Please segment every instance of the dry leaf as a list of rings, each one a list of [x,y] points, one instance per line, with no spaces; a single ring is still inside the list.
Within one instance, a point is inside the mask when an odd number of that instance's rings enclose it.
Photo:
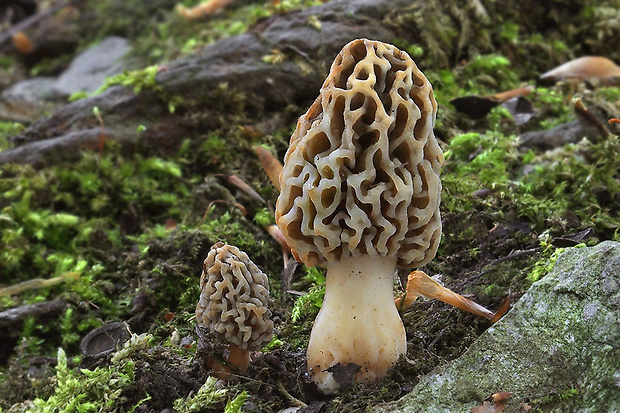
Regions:
[[[502,102],[505,102],[510,99],[517,97],[524,97],[529,95],[534,88],[531,86],[526,86],[510,90],[493,95],[493,99],[494,98]]]
[[[491,319],[490,318],[491,323],[495,323],[505,315],[508,311],[510,309],[511,295],[509,294],[504,300],[497,311],[495,313]]]
[[[580,79],[596,78],[601,79],[608,79],[614,77],[620,77],[620,68],[612,61],[606,57],[596,56],[585,56],[569,61],[541,75],[540,78],[544,80],[556,81],[575,78]]]
[[[468,312],[490,319],[494,318],[494,313],[474,302],[454,292],[443,286],[438,282],[430,277],[422,271],[412,271],[407,278],[406,294],[395,301],[397,308],[404,309],[413,303],[417,297],[421,296],[436,299]]]
[[[270,151],[260,146],[255,146],[254,149],[264,170],[272,183],[279,192],[280,188],[279,177],[282,170],[282,165],[276,157],[272,155]]]
[[[181,4],[177,5],[176,9],[181,16],[189,20],[195,20],[203,18],[211,14],[213,14],[225,8],[229,4],[234,0],[210,0],[204,3],[203,3],[191,8],[187,8]]]
[[[240,126],[241,132],[243,135],[252,139],[256,139],[260,138],[264,136],[264,132],[258,128],[250,125]]]

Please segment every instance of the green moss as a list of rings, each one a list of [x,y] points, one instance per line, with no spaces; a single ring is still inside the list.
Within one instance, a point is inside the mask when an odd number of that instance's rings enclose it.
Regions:
[[[256,212],[254,218],[254,222],[258,225],[262,227],[263,227],[274,224],[275,222],[274,216],[273,213],[266,208],[264,208]]]
[[[82,92],[76,92],[69,97],[69,101],[73,101],[92,96],[98,95],[113,86],[119,85],[132,88],[134,93],[138,94],[143,90],[152,90],[156,92],[162,93],[163,91],[161,87],[157,85],[155,78],[158,72],[158,65],[152,65],[140,70],[126,71],[120,74],[112,76],[106,78],[104,84],[95,91],[89,94]]]
[[[306,274],[302,280],[311,283],[308,293],[298,298],[295,302],[291,314],[291,322],[296,323],[303,317],[307,317],[314,318],[321,307],[325,292],[325,275],[320,270],[315,267],[306,268]]]
[[[37,398],[33,400],[32,407],[28,410],[34,413],[76,412],[115,412],[127,399],[123,395],[123,391],[129,388],[135,382],[135,374],[134,363],[131,358],[133,352],[143,350],[147,347],[151,336],[145,335],[137,336],[133,335],[123,348],[114,354],[108,367],[98,367],[93,370],[86,369],[76,370],[69,368],[66,354],[61,347],[58,351],[56,373],[56,386],[53,394],[47,398]],[[143,399],[139,404],[147,400]]]
[[[20,123],[14,122],[0,122],[0,151],[10,148],[10,145],[8,139],[9,137],[17,134],[24,130],[24,126]]]
[[[221,410],[222,404],[227,397],[228,393],[228,389],[222,387],[217,381],[216,377],[208,377],[205,383],[196,393],[185,398],[181,398],[174,401],[173,406],[174,410],[179,413],[195,413],[208,411],[212,411],[218,408],[225,413],[241,413],[244,405],[248,397],[248,393],[244,391],[228,401],[223,410]]]

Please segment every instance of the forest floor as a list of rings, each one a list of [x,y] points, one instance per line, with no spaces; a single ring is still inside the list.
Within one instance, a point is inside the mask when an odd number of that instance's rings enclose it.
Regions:
[[[173,411],[276,412],[296,406],[300,412],[354,412],[402,397],[431,369],[458,357],[491,325],[489,321],[433,300],[419,300],[402,314],[407,334],[407,353],[384,379],[367,385],[357,385],[333,397],[322,396],[308,379],[304,360],[309,334],[323,297],[325,280],[323,268],[284,267],[281,248],[263,228],[274,223],[272,210],[278,194],[259,163],[252,147],[260,145],[282,160],[297,119],[315,98],[292,102],[265,116],[249,97],[223,82],[207,105],[220,107],[204,113],[177,99],[165,102],[171,114],[196,127],[184,130],[172,146],[148,146],[149,124],[135,128],[136,145],[124,145],[102,135],[102,147],[83,151],[77,160],[50,162],[46,164],[10,163],[0,164],[0,376],[0,412]],[[422,269],[451,289],[494,311],[509,295],[515,302],[535,281],[546,275],[562,248],[620,238],[620,162],[619,125],[607,120],[620,117],[620,90],[616,79],[581,78],[543,84],[539,75],[578,56],[600,55],[620,62],[620,23],[615,2],[559,4],[537,14],[535,3],[520,2],[511,13],[483,0],[465,12],[450,4],[420,6],[412,3],[375,24],[402,35],[384,39],[407,51],[433,84],[439,108],[435,130],[447,160],[441,173],[443,237],[435,259]],[[206,46],[294,14],[328,5],[309,1],[234,1],[224,10],[195,21],[181,18],[172,0],[87,0],[60,8],[31,31],[32,41],[55,36],[71,40],[70,50],[34,61],[15,51],[10,41],[0,44],[0,90],[32,76],[57,76],[76,54],[112,34],[127,37],[133,48],[132,63],[138,70],[126,72],[110,82],[140,96],[174,60],[198,54]],[[195,316],[202,263],[211,245],[219,241],[236,245],[269,276],[275,337],[262,351],[255,353],[247,375],[234,375],[224,382],[211,379],[204,360],[226,353],[226,344],[199,345]],[[52,102],[44,115],[24,120],[0,119],[0,154],[16,148],[34,127],[70,103],[66,99]],[[532,86],[517,110],[487,98],[504,91]],[[474,119],[449,102],[464,97],[466,108],[490,105],[487,113]],[[252,187],[267,203],[251,197],[227,177],[233,174]],[[91,124],[103,128],[116,121],[92,107]],[[262,60],[275,68],[286,55],[276,48]],[[149,113],[149,101],[145,98],[134,112]],[[420,35],[408,35],[407,27],[420,27],[425,23]],[[129,341],[115,348],[109,336]],[[71,98],[85,102],[92,98],[82,93]],[[64,2],[40,1],[46,8]],[[13,291],[4,288],[30,281]],[[410,271],[399,270],[401,281]]]

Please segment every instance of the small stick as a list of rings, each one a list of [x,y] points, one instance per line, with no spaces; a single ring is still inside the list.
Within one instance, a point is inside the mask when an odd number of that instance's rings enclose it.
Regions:
[[[229,175],[224,175],[228,183],[229,183],[235,186],[252,199],[262,204],[266,204],[266,201],[251,187],[244,181],[236,175],[233,174]]]
[[[540,251],[540,247],[515,252],[503,257],[496,259],[487,265],[492,266],[496,264],[514,259]],[[481,277],[486,274],[492,271],[492,268],[487,268],[487,269],[473,275],[461,282],[457,285],[457,289],[461,289],[464,285],[469,283],[476,279]]]
[[[223,200],[215,200],[211,202],[210,202],[206,209],[205,213],[204,214],[200,220],[198,224],[198,226],[202,226],[204,222],[212,207],[213,206],[218,203],[222,203],[226,204],[231,205],[237,208],[241,211],[243,215],[247,215],[247,211],[246,208],[242,205],[238,203],[234,203],[229,201]]]
[[[80,276],[81,272],[66,272],[58,276],[50,279],[35,278],[4,288],[0,288],[0,296],[6,296],[18,294],[24,291],[32,289],[37,289],[52,286],[68,280],[77,280]]]
[[[583,119],[595,126],[600,133],[601,137],[606,140],[610,133],[603,123],[593,114],[588,110],[582,102],[581,99],[578,98],[574,100],[574,105],[576,113]]]
[[[71,4],[71,1],[59,3],[45,10],[31,16],[25,19],[19,23],[7,29],[4,33],[0,34],[0,45],[11,38],[16,33],[24,30],[38,22],[40,20],[54,13],[58,10]]]
[[[50,316],[61,312],[65,307],[65,303],[62,301],[57,299],[55,300],[13,308],[0,312],[0,327],[4,327],[11,326],[23,320],[27,317],[34,316]]]

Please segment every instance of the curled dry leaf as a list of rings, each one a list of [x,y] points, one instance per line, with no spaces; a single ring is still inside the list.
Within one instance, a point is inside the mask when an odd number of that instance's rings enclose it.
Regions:
[[[240,127],[241,132],[243,135],[252,139],[258,139],[264,136],[264,132],[260,129],[254,126],[249,125],[245,125]]]
[[[494,98],[502,102],[505,102],[510,99],[517,97],[525,97],[529,95],[533,89],[533,86],[524,86],[526,87],[521,87],[502,92],[493,95],[493,99]]]
[[[615,77],[620,77],[620,68],[612,61],[606,57],[596,56],[584,56],[565,63],[539,76],[542,80],[557,81],[565,79],[590,79],[594,78],[601,79],[607,79]]]
[[[509,294],[504,300],[497,311],[495,313],[491,319],[490,318],[491,323],[495,323],[505,315],[508,311],[510,309],[511,295]]]
[[[494,319],[494,313],[474,302],[448,289],[421,271],[413,271],[408,275],[405,295],[395,300],[397,308],[404,310],[409,306],[420,296],[436,299],[468,312],[490,319]]]
[[[283,167],[279,161],[271,152],[264,148],[260,146],[255,146],[254,149],[262,166],[266,173],[269,179],[276,188],[280,191],[280,186],[279,177]]]
[[[463,97],[459,97],[454,99],[449,102],[454,106],[457,111],[464,113],[474,119],[480,119],[486,116],[492,109],[501,104],[502,102],[492,97],[465,96]]]
[[[197,20],[208,16],[224,9],[228,4],[232,3],[233,0],[210,0],[191,8],[187,8],[181,4],[177,5],[176,9],[181,16],[189,20]]]

